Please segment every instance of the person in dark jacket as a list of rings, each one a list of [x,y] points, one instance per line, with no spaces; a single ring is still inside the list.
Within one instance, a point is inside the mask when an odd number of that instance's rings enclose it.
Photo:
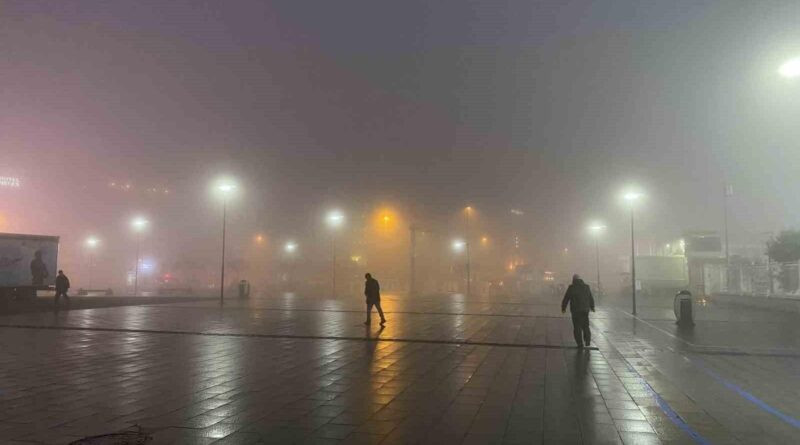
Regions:
[[[371,322],[371,314],[372,306],[375,306],[380,316],[381,320],[380,324],[384,325],[386,322],[380,303],[380,286],[378,281],[372,277],[370,273],[365,274],[366,283],[365,284],[365,289],[364,293],[366,297],[366,306],[367,316],[365,325],[369,325]]]
[[[59,298],[63,295],[68,303],[69,298],[67,292],[70,287],[70,282],[68,278],[64,273],[63,270],[59,270],[57,276],[55,280],[55,301],[58,305]]]
[[[579,348],[590,345],[591,335],[589,324],[589,311],[595,312],[595,303],[589,286],[576,274],[573,277],[572,283],[567,289],[563,299],[561,307],[562,313],[565,313],[567,305],[569,305],[572,317],[574,338]]]

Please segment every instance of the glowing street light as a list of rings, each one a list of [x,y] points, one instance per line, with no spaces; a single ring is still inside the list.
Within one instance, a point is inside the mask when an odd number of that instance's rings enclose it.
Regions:
[[[88,252],[88,265],[89,267],[87,284],[90,289],[92,286],[92,275],[94,263],[94,252],[99,244],[100,243],[99,239],[93,236],[89,236],[85,241],[85,244],[87,248]]]
[[[601,233],[605,231],[606,227],[605,225],[599,222],[594,222],[589,225],[588,229],[595,241],[596,265],[598,294],[602,294],[601,280],[600,275],[599,243],[599,238]]]
[[[343,213],[338,210],[332,210],[327,214],[325,219],[328,226],[334,229],[338,228],[342,226],[345,218]]]
[[[330,210],[325,218],[326,224],[333,230],[339,229],[344,223],[345,218],[344,213],[339,210]],[[336,234],[332,232],[331,240],[332,238],[332,292],[334,299],[336,296]]]
[[[226,222],[227,204],[229,197],[235,193],[237,189],[237,185],[229,179],[222,179],[216,183],[215,188],[218,194],[223,198],[222,230],[221,268],[220,297],[220,304],[223,305],[225,278],[225,255],[226,233]]]
[[[635,202],[644,196],[641,192],[635,191],[628,191],[623,194],[623,199],[627,202],[631,203]]]
[[[290,286],[293,286],[294,282],[294,275],[295,263],[294,258],[296,253],[298,249],[298,244],[290,239],[284,244],[283,249],[288,259],[287,260],[286,274],[285,276],[287,281]]]
[[[792,79],[800,77],[800,58],[795,58],[789,60],[785,62],[779,67],[778,72],[781,76],[788,79]]]
[[[457,239],[452,242],[451,246],[454,252],[459,253],[463,252],[465,250],[467,243],[461,239]]]
[[[135,266],[134,283],[134,296],[138,295],[138,280],[140,257],[142,234],[149,225],[149,221],[143,217],[139,216],[134,218],[131,222],[131,226],[134,231],[137,235],[136,260]]]
[[[636,202],[643,198],[644,194],[636,190],[631,190],[623,193],[623,199],[626,201],[630,208],[631,246],[631,278],[632,300],[632,314],[636,316],[636,281],[635,258],[635,242],[634,219],[634,211]]]
[[[131,221],[131,225],[134,231],[138,232],[142,232],[149,224],[149,221],[142,217],[136,217]]]

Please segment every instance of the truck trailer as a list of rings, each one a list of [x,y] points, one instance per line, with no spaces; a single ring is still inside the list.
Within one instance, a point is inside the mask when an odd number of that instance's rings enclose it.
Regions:
[[[36,296],[36,291],[50,289],[54,286],[57,273],[59,242],[59,236],[0,233],[0,297],[21,297]]]

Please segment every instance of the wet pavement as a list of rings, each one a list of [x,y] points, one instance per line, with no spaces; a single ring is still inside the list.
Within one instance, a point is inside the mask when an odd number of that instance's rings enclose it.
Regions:
[[[584,443],[588,444],[713,443],[797,443],[800,439],[800,352],[797,315],[714,305],[699,307],[696,327],[689,331],[676,328],[669,305],[645,301],[637,319],[613,305],[602,305],[592,319],[595,351],[574,348],[569,317],[563,316],[554,297],[480,299],[456,295],[413,299],[387,296],[383,304],[389,321],[386,327],[364,326],[361,299],[314,299],[287,294],[265,299],[227,301],[223,307],[212,301],[90,309],[0,316],[0,443],[61,443],[140,425],[160,444],[200,443],[489,444]]]

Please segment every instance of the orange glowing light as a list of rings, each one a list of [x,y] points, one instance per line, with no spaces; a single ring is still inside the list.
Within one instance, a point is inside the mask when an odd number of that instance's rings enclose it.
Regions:
[[[392,233],[397,229],[399,224],[397,212],[390,208],[382,207],[373,212],[371,219],[373,230],[379,233],[386,235]]]

